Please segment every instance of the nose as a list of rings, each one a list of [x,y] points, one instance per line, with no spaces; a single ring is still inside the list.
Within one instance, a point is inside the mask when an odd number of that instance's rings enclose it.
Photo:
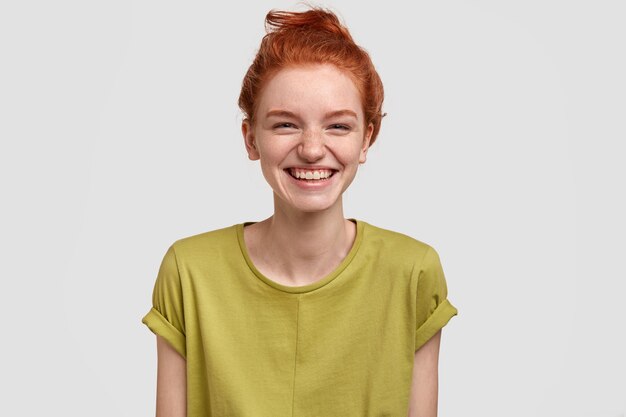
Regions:
[[[326,146],[323,134],[308,128],[301,136],[301,140],[298,146],[298,154],[304,159],[310,161],[316,161],[324,157],[326,152]]]

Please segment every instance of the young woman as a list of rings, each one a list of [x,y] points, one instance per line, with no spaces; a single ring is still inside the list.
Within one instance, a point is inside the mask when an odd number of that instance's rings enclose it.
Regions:
[[[157,276],[151,309],[142,321],[157,335],[158,361],[157,390],[157,416],[320,417],[406,416],[435,417],[437,413],[438,379],[438,357],[442,327],[458,312],[448,300],[446,282],[437,252],[427,244],[403,234],[375,226],[355,218],[344,218],[342,198],[378,135],[382,119],[383,85],[367,53],[355,44],[348,31],[329,10],[314,8],[301,13],[272,11],[265,17],[269,31],[243,81],[239,104],[245,116],[241,129],[249,160],[259,160],[263,174],[273,191],[274,215],[259,222],[250,221],[176,240],[167,250]]]

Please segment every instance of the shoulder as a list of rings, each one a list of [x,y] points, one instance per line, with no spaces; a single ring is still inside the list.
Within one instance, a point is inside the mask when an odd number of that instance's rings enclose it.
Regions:
[[[194,258],[207,259],[217,256],[222,256],[226,253],[230,253],[238,247],[237,240],[236,229],[237,225],[228,226],[182,237],[176,240],[172,243],[170,248],[175,254],[178,259],[193,260]]]
[[[414,263],[422,261],[429,252],[434,252],[432,246],[425,242],[409,235],[398,231],[384,228],[364,222],[365,224],[366,235],[364,241],[369,246],[386,255],[406,259],[410,259]]]

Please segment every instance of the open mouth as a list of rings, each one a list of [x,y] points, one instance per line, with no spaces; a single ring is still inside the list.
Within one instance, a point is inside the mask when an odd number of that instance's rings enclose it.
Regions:
[[[303,171],[300,171],[300,175],[296,174],[296,171],[289,168],[283,170],[293,178],[298,181],[314,183],[328,181],[338,170],[332,170],[312,171],[308,172],[306,176],[303,173]],[[306,178],[311,177],[313,178]]]

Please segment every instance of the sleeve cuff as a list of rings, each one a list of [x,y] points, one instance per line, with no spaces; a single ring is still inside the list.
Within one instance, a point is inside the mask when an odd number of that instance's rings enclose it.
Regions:
[[[143,317],[142,321],[153,333],[162,337],[180,354],[186,359],[186,340],[184,335],[179,330],[166,320],[164,316],[159,311],[152,307],[150,311]]]
[[[446,299],[438,306],[427,320],[416,330],[415,339],[415,347],[414,351],[416,351],[423,345],[441,329],[445,326],[452,317],[458,314],[457,309],[452,305],[448,299]]]

